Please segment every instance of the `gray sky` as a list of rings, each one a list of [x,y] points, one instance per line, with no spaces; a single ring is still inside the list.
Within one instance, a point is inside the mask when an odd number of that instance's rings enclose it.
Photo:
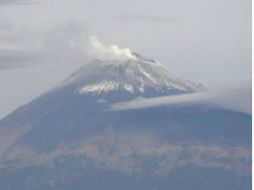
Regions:
[[[215,83],[222,83],[230,81],[250,81],[251,77],[251,0],[181,0],[175,1],[169,0],[51,0],[0,0],[0,86],[1,90],[0,101],[0,117],[21,105],[29,101],[34,97],[55,85],[87,61],[87,50],[88,36],[95,35],[106,44],[117,44],[122,47],[127,47],[146,56],[154,58],[167,65],[177,73],[189,79],[198,81],[208,86]]]

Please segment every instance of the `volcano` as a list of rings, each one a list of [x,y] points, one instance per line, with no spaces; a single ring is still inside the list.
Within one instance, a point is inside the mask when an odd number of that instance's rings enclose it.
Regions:
[[[166,189],[191,189],[195,190],[226,189],[251,189],[251,115],[243,113],[232,111],[202,103],[186,105],[161,106],[134,110],[110,111],[108,108],[115,103],[132,100],[139,98],[148,98],[177,95],[204,91],[205,87],[201,84],[184,79],[176,75],[166,66],[155,60],[133,53],[133,57],[126,60],[106,59],[97,59],[86,64],[60,84],[29,103],[21,107],[0,121],[0,185],[2,189],[9,190],[45,190],[70,190],[92,189],[97,190],[106,189],[110,190],[119,189],[125,190],[134,189]]]

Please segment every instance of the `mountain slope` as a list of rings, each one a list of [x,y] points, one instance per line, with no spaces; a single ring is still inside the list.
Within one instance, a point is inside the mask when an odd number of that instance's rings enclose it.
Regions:
[[[23,190],[32,189],[68,189],[72,186],[79,190],[85,187],[89,189],[115,189],[125,184],[129,184],[124,189],[147,189],[147,183],[151,182],[151,189],[167,189],[171,187],[177,189],[186,188],[180,184],[189,184],[188,189],[209,189],[212,183],[219,184],[217,189],[229,188],[234,189],[250,189],[251,143],[251,115],[225,110],[217,107],[201,104],[166,106],[136,110],[118,111],[107,111],[112,103],[134,99],[140,97],[152,97],[197,92],[205,89],[202,85],[181,78],[172,73],[168,68],[156,61],[135,54],[136,59],[131,59],[122,61],[98,59],[87,64],[55,88],[15,111],[7,117],[0,121],[0,184],[6,189],[14,189],[18,187]],[[191,184],[189,178],[191,173],[198,178]],[[9,176],[17,182],[13,185],[9,180],[5,180]],[[113,179],[119,175],[119,183]],[[174,180],[181,177],[181,183]],[[103,180],[106,175],[107,181]],[[219,174],[220,178],[215,176]]]

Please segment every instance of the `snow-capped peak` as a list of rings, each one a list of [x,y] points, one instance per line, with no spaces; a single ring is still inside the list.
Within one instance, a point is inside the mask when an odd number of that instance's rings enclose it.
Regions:
[[[146,58],[136,53],[132,53],[135,59],[130,58],[130,59],[121,61],[119,60],[105,60],[97,59],[91,62],[86,64],[78,71],[71,76],[66,82],[70,83],[75,84],[76,87],[75,92],[81,95],[90,94],[103,94],[115,92],[124,92],[138,96],[144,96],[165,95],[198,91],[202,88],[202,85],[193,82],[179,77],[176,75],[164,65],[159,62],[155,60]]]

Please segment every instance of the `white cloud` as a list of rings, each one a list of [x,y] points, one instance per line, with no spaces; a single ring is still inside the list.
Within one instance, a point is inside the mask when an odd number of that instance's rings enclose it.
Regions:
[[[192,93],[180,95],[169,96],[165,96],[153,98],[139,98],[131,101],[123,102],[116,103],[110,106],[110,110],[113,111],[129,110],[136,109],[150,108],[151,107],[166,106],[178,104],[182,104],[205,103],[214,106],[218,106],[229,110],[241,112],[251,114],[251,86],[245,83],[238,83],[238,86],[235,82],[233,87],[232,84],[228,84],[222,88],[218,88],[211,91],[198,93]]]
[[[141,22],[158,23],[162,23],[176,21],[177,19],[173,17],[161,15],[151,14],[121,14],[119,15],[118,15],[114,18],[118,21],[129,22]]]
[[[28,4],[35,3],[31,0],[0,0],[0,5],[15,4]]]
[[[20,67],[29,64],[34,63],[40,58],[42,54],[43,53],[38,50],[22,47],[16,45],[10,44],[0,44],[0,69],[6,69]]]
[[[169,96],[164,96],[153,98],[140,98],[130,101],[125,102],[121,102],[111,105],[111,110],[115,111],[124,110],[135,109],[139,109],[153,107],[161,106],[178,104],[204,101],[205,100],[206,100],[211,96],[207,93],[192,93],[190,94],[177,95]]]

